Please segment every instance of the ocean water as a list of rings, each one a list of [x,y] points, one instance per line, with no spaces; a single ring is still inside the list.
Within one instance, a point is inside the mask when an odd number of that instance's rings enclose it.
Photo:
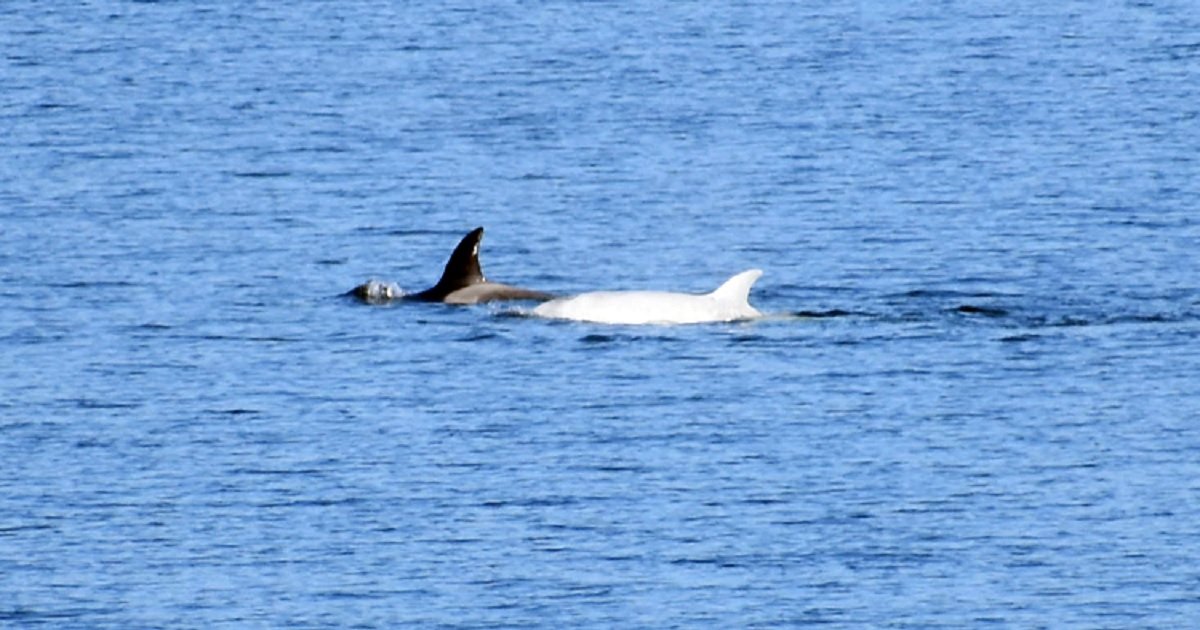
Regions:
[[[855,3],[737,2],[264,3],[142,2],[34,3],[0,4],[0,589],[0,624],[18,627],[913,627],[1190,627],[1200,619],[1200,13],[1185,1]],[[622,288],[706,292],[743,268],[765,269],[750,301],[770,316],[758,322],[621,328],[523,317],[530,305],[359,304],[340,295],[370,277],[418,290],[433,284],[457,239],[479,224],[487,228],[481,259],[490,278],[559,293]]]

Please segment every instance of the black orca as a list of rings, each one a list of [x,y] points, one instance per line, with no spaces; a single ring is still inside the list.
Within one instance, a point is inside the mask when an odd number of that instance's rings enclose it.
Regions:
[[[395,285],[372,280],[351,290],[347,294],[369,303],[389,302],[396,299],[425,302],[438,302],[461,305],[477,304],[501,300],[531,300],[544,301],[554,298],[551,294],[489,281],[483,275],[478,258],[479,249],[484,229],[479,227],[464,236],[451,255],[437,284],[430,288],[415,294],[403,295]]]

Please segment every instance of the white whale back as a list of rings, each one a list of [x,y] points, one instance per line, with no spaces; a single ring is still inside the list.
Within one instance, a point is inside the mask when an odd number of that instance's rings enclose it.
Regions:
[[[680,324],[729,321],[759,317],[761,313],[748,303],[748,295],[752,286],[762,274],[762,270],[752,269],[733,276],[713,292],[706,294],[693,294],[657,291],[605,291],[585,293],[544,303],[533,310],[533,314],[544,317],[613,324]]]

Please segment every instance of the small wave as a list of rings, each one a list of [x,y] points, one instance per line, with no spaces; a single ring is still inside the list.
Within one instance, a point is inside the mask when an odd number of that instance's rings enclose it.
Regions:
[[[37,624],[44,622],[60,620],[83,619],[102,614],[110,614],[112,609],[62,608],[64,609],[41,611],[17,607],[19,608],[0,609],[0,621],[8,621],[24,623]]]
[[[507,308],[503,309],[497,310],[492,313],[493,317],[501,319],[540,319],[527,309],[515,308]]]
[[[49,530],[54,528],[51,525],[43,523],[33,523],[31,524],[7,525],[0,525],[0,535],[4,535],[27,531]]]
[[[480,332],[460,337],[457,341],[466,343],[482,341],[499,337],[498,333],[490,332]]]
[[[176,338],[206,341],[232,341],[262,343],[298,343],[303,341],[303,338],[298,338],[274,336],[248,336],[217,334],[204,334],[202,335],[181,335]]]
[[[630,343],[651,340],[657,343],[668,344],[681,340],[674,334],[674,330],[665,326],[650,328],[650,330],[634,332],[635,327],[627,326],[628,332],[603,333],[595,332],[588,333],[579,338],[581,343],[598,345],[620,343]]]
[[[999,338],[999,341],[1003,343],[1016,343],[1039,340],[1042,336],[1030,333],[1025,333],[1023,334],[1009,335]]]
[[[311,468],[283,469],[251,468],[236,468],[230,471],[231,474],[240,475],[263,476],[299,476],[318,475],[326,472],[319,469]]]
[[[84,398],[79,398],[72,401],[78,408],[85,409],[136,409],[142,405],[139,403],[133,403],[110,401],[106,401]]]
[[[232,408],[230,409],[224,409],[208,410],[208,413],[223,415],[230,415],[234,416],[245,415],[256,415],[261,413],[261,411],[255,409],[237,408]]]
[[[1046,325],[1057,327],[1095,326],[1131,324],[1174,324],[1188,322],[1200,321],[1200,313],[1142,313],[1120,314],[1099,314],[1095,316],[1066,315],[1055,321],[1051,321]]]
[[[79,280],[65,282],[48,284],[47,286],[52,288],[69,289],[88,289],[133,287],[136,284],[126,281],[100,280]]]

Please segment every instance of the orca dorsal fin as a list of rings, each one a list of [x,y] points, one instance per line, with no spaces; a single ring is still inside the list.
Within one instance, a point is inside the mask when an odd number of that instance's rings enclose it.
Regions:
[[[477,227],[465,236],[455,248],[446,264],[442,276],[435,286],[439,289],[448,292],[486,281],[478,259],[480,245],[484,231],[483,227]]]
[[[450,294],[461,289],[486,282],[482,272],[478,258],[480,244],[484,229],[478,226],[462,238],[452,253],[437,284],[427,290],[405,297],[405,299],[430,302],[442,301]]]
[[[709,295],[721,303],[728,304],[748,304],[749,291],[764,272],[759,269],[751,269],[735,275],[729,279]]]

